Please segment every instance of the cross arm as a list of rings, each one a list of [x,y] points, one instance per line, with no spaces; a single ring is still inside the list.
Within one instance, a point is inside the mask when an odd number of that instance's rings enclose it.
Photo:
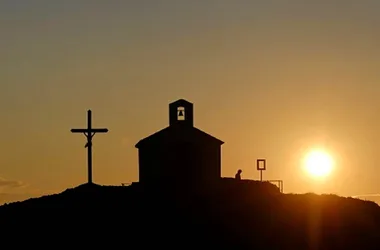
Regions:
[[[108,131],[108,129],[106,128],[95,128],[90,130],[92,131],[90,132],[101,133],[107,133]]]
[[[107,133],[108,131],[108,129],[106,128],[92,128],[90,129],[71,129],[71,132],[74,133],[89,133],[87,132],[93,133],[91,132],[98,133]]]
[[[88,131],[87,129],[71,129],[71,132],[74,133],[84,133]]]

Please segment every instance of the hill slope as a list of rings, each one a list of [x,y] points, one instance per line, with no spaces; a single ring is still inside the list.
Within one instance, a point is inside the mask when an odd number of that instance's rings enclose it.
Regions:
[[[17,235],[43,236],[44,240],[38,243],[53,241],[69,245],[86,243],[87,248],[105,243],[107,248],[124,246],[137,248],[150,247],[201,248],[208,247],[228,249],[359,249],[380,249],[380,208],[376,203],[331,195],[297,194],[281,194],[276,187],[270,184],[251,181],[236,181],[232,179],[225,179],[221,185],[200,193],[188,192],[184,190],[167,190],[160,188],[152,188],[135,185],[124,187],[113,187],[93,185],[82,185],[76,188],[67,190],[59,194],[10,204],[0,207],[0,220],[2,228]]]

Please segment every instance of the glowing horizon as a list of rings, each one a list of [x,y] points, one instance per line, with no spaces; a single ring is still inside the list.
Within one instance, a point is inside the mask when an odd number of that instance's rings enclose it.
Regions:
[[[314,191],[313,183],[298,166],[304,149],[316,145],[327,145],[335,150],[331,154],[338,164],[318,192],[337,193],[343,195],[378,193],[378,176],[377,150],[380,146],[378,138],[380,80],[379,67],[380,17],[377,12],[380,2],[365,0],[349,5],[332,0],[327,3],[285,2],[280,0],[266,1],[163,1],[131,1],[90,4],[84,0],[46,3],[22,0],[0,2],[0,28],[4,39],[0,39],[0,106],[1,122],[0,193],[0,202],[15,197],[59,191],[87,182],[86,151],[83,144],[83,137],[72,135],[69,129],[86,125],[85,111],[92,109],[94,116],[93,127],[108,127],[111,131],[103,136],[95,136],[93,151],[93,181],[106,185],[117,185],[138,180],[137,150],[133,147],[137,141],[167,126],[168,122],[168,104],[173,100],[184,98],[194,103],[194,123],[196,127],[226,142],[222,149],[222,176],[234,176],[238,168],[243,170],[242,178],[259,179],[254,160],[265,157],[268,163],[264,179],[283,179],[285,192],[301,193]],[[12,185],[13,181],[22,182],[23,186]]]

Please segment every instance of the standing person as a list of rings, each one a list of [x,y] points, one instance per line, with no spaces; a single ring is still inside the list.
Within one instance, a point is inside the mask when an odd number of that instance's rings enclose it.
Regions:
[[[243,170],[239,169],[236,174],[235,177],[236,180],[241,180],[241,175],[242,171]]]

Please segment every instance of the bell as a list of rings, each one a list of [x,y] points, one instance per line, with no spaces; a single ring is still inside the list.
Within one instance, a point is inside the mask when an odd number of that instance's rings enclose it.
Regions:
[[[184,111],[180,110],[178,116],[183,116],[183,112]]]

